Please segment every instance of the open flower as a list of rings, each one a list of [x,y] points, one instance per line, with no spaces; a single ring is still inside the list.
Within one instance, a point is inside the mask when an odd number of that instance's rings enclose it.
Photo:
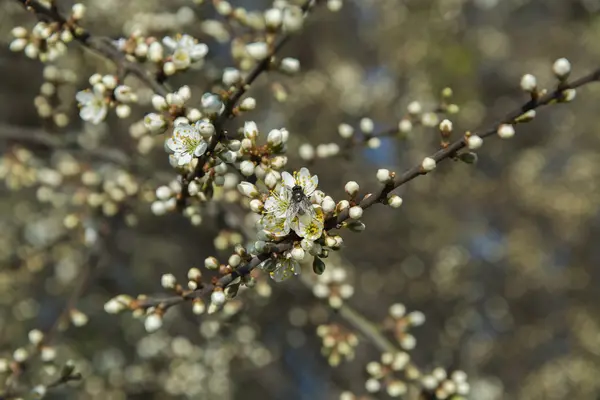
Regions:
[[[195,127],[187,124],[180,124],[175,127],[171,138],[167,139],[166,144],[169,149],[174,152],[173,156],[174,156],[179,166],[189,164],[192,160],[194,156],[199,157],[206,152],[208,145],[206,141],[204,141],[199,132]]]
[[[315,241],[321,237],[324,226],[324,212],[318,205],[315,209],[314,215],[310,215],[306,214],[297,216],[292,222],[292,228],[299,236],[311,241]]]
[[[300,266],[297,260],[294,260],[289,253],[285,259],[279,259],[277,262],[274,270],[270,272],[271,278],[277,282],[280,282],[289,278],[294,275],[300,274]]]
[[[186,69],[194,62],[202,60],[208,52],[208,46],[203,43],[199,43],[196,39],[189,35],[177,35],[175,38],[171,37],[167,37],[163,38],[163,44],[173,52],[172,61],[177,69]]]
[[[299,236],[314,241],[321,236],[324,224],[324,214],[321,208],[312,204],[310,198],[317,188],[318,176],[311,176],[307,168],[303,168],[298,172],[292,175],[286,172],[281,173],[283,184],[278,184],[265,201],[263,217],[259,220],[263,230],[268,234],[275,237],[284,237],[292,230]]]
[[[82,120],[90,122],[94,124],[98,124],[103,121],[106,117],[108,109],[104,95],[98,91],[85,90],[77,93],[76,98],[79,104],[80,110],[80,116]]]
[[[299,172],[296,172],[292,175],[287,172],[282,172],[281,176],[284,184],[290,191],[296,186],[300,186],[304,194],[307,198],[310,198],[316,189],[318,184],[318,175],[311,176],[309,171],[306,167],[302,167]]]

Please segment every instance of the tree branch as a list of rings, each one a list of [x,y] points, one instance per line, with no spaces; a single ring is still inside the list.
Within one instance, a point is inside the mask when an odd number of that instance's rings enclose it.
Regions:
[[[600,68],[591,73],[569,83],[563,83],[555,90],[548,93],[536,100],[531,100],[509,113],[502,119],[480,133],[474,132],[473,134],[485,138],[490,136],[496,133],[499,126],[503,124],[510,124],[514,123],[515,119],[527,112],[558,101],[564,96],[564,91],[570,89],[574,89],[600,80]],[[385,202],[388,194],[399,187],[420,175],[424,175],[429,172],[423,170],[421,163],[409,169],[386,185],[375,194],[372,194],[361,201],[359,205],[361,208],[366,209],[377,203]],[[429,157],[433,159],[438,163],[457,154],[458,151],[466,147],[467,143],[464,137],[438,151]],[[325,229],[329,230],[340,227],[342,223],[349,218],[349,209],[346,209],[339,214],[328,219],[325,224]]]
[[[61,15],[55,7],[48,8],[35,0],[15,0],[20,3],[27,9],[34,12],[40,19],[53,21],[68,29],[80,44],[110,60],[125,74],[131,74],[137,77],[158,94],[165,96],[172,91],[164,84],[159,83],[153,73],[149,71],[137,62],[132,60],[125,54],[113,45],[111,39],[106,37],[96,37],[70,20]]]

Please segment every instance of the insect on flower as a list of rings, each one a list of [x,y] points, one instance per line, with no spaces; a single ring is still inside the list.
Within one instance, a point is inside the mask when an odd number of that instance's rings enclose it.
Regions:
[[[312,204],[310,198],[317,188],[318,176],[311,176],[309,170],[301,167],[300,171],[290,174],[286,172],[282,172],[282,185],[277,186],[265,203],[265,213],[262,219],[263,228],[272,235],[279,237],[286,236],[292,229],[301,237],[310,237],[313,241],[320,236],[323,229],[322,225],[323,213]]]
[[[298,215],[303,215],[307,214],[311,217],[314,217],[315,212],[311,202],[305,193],[303,188],[299,185],[294,185],[291,190],[291,203],[289,209],[288,207],[286,218],[291,222],[292,219]]]

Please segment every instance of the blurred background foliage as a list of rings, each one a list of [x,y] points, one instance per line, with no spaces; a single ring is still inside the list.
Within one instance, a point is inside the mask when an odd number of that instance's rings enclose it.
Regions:
[[[600,250],[594,243],[600,232],[600,173],[599,86],[589,85],[580,90],[574,103],[541,109],[533,122],[518,126],[514,140],[486,140],[475,166],[449,161],[400,189],[404,204],[399,211],[377,206],[366,212],[364,234],[347,234],[340,264],[349,270],[356,292],[348,302],[374,321],[383,321],[391,304],[399,302],[426,313],[427,323],[413,332],[418,341],[411,357],[425,369],[437,366],[464,369],[469,375],[473,399],[597,399],[600,395],[600,295],[598,291]],[[131,200],[112,217],[63,201],[40,203],[39,184],[17,189],[14,184],[0,190],[0,351],[8,354],[26,343],[29,329],[49,330],[84,272],[93,275],[75,306],[90,319],[83,327],[64,326],[54,339],[60,359],[73,358],[84,377],[83,382],[51,392],[49,399],[330,399],[345,389],[364,394],[365,364],[380,355],[362,336],[355,360],[332,369],[320,352],[321,343],[315,332],[317,324],[343,321],[296,279],[275,285],[264,279],[260,290],[243,292],[237,300],[242,310],[234,315],[194,316],[186,305],[168,311],[163,330],[150,336],[130,314],[114,316],[104,313],[103,304],[117,294],[161,294],[160,275],[169,271],[182,279],[190,267],[202,265],[205,256],[229,254],[215,249],[215,236],[227,237],[222,210],[209,208],[197,228],[178,215],[152,216],[148,202]],[[456,134],[486,126],[527,99],[518,86],[523,73],[535,74],[541,87],[555,85],[550,66],[557,57],[568,57],[576,77],[597,68],[600,51],[600,0],[347,0],[337,14],[320,7],[309,16],[305,30],[291,40],[282,53],[300,59],[303,73],[291,78],[272,72],[260,78],[249,93],[259,101],[257,109],[229,123],[232,130],[253,119],[262,131],[284,126],[290,130],[290,169],[304,166],[296,148],[303,143],[341,142],[336,129],[342,121],[356,126],[361,117],[374,118],[377,131],[396,126],[411,101],[420,101],[426,109],[434,108],[442,88],[450,86],[461,112],[452,118]],[[75,151],[71,159],[54,147],[15,139],[14,132],[26,134],[42,129],[58,137],[71,137],[85,148],[114,148],[128,157],[126,169],[145,192],[167,182],[173,174],[158,137],[147,150],[128,133],[130,124],[150,110],[142,101],[127,121],[112,117],[101,127],[88,126],[78,118],[74,93],[85,88],[92,72],[111,72],[113,65],[75,44],[55,65],[72,71],[73,82],[57,92],[57,106],[72,120],[67,128],[58,128],[37,115],[33,100],[39,93],[44,65],[8,51],[12,26],[32,26],[36,19],[13,0],[0,3],[0,133],[4,170],[10,157],[26,157],[17,148],[28,147],[42,166],[72,161],[83,170],[110,170],[110,162]],[[172,86],[191,85],[196,100],[231,62],[229,46],[206,34],[206,20],[220,19],[209,4],[199,5],[187,0],[159,1],[90,0],[84,26],[95,34],[117,38],[136,29],[159,37],[176,32],[191,34],[210,45],[206,66],[173,79]],[[355,179],[366,190],[376,190],[375,170],[384,167],[401,172],[435,151],[440,138],[435,128],[417,127],[405,137],[384,139],[380,149],[354,149],[352,158],[318,159],[308,167],[319,176],[321,190],[342,199],[344,182]],[[64,228],[65,215],[75,214],[106,231],[100,250],[82,245],[82,231]],[[233,0],[233,5],[263,11],[270,2]],[[54,191],[76,197],[77,183],[67,181]],[[132,77],[128,83],[143,95],[144,87]],[[273,90],[286,92],[286,102],[276,101]],[[68,11],[69,1],[59,1],[59,7]]]

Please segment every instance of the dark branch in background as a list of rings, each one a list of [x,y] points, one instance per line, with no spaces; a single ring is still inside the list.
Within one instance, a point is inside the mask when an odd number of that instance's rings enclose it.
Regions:
[[[15,0],[24,5],[29,10],[33,11],[42,20],[49,20],[57,23],[64,27],[68,28],[78,42],[85,47],[114,62],[118,68],[120,77],[130,74],[135,76],[160,95],[165,96],[172,91],[166,85],[158,82],[155,75],[137,62],[129,59],[127,55],[114,46],[111,39],[107,37],[98,37],[94,36],[84,29],[74,24],[62,16],[55,7],[47,8],[35,0]]]
[[[535,100],[531,100],[509,113],[502,119],[481,133],[473,132],[473,134],[485,138],[490,136],[496,133],[499,126],[503,124],[513,124],[517,118],[527,112],[563,99],[565,90],[577,88],[600,80],[600,69],[597,70],[570,83],[563,83],[555,90]],[[399,187],[420,175],[428,174],[419,164],[406,171],[397,178],[390,182],[375,194],[372,194],[361,201],[359,206],[364,209],[368,208],[377,203],[384,203],[389,193]],[[456,155],[458,151],[466,147],[467,143],[464,137],[429,156],[438,163]],[[328,230],[338,227],[349,218],[349,210],[347,209],[341,213],[328,219],[325,225],[325,229]]]
[[[57,339],[58,334],[64,322],[69,320],[70,314],[72,310],[76,309],[77,303],[88,287],[93,280],[94,275],[105,266],[108,260],[108,253],[106,249],[105,240],[110,234],[114,227],[114,223],[106,226],[99,230],[99,236],[97,240],[89,250],[85,261],[82,267],[82,272],[78,275],[73,288],[61,311],[56,317],[50,328],[44,335],[41,342],[36,345],[34,350],[29,356],[26,362],[14,369],[4,393],[0,393],[0,400],[22,397],[26,394],[20,392],[19,383],[21,376],[30,369],[29,365],[35,357],[39,355],[44,346],[51,346],[53,342]],[[76,371],[72,363],[68,363],[63,366],[60,374],[51,382],[44,386],[48,389],[57,387],[72,381],[81,379],[81,375]]]
[[[124,153],[118,149],[101,147],[90,149],[81,148],[78,143],[75,137],[71,140],[48,133],[41,129],[33,128],[27,128],[0,124],[0,140],[13,141],[21,143],[27,143],[57,150],[67,150],[73,152],[81,152],[87,156],[101,160],[109,161],[122,166],[128,166],[130,162],[129,157]]]

